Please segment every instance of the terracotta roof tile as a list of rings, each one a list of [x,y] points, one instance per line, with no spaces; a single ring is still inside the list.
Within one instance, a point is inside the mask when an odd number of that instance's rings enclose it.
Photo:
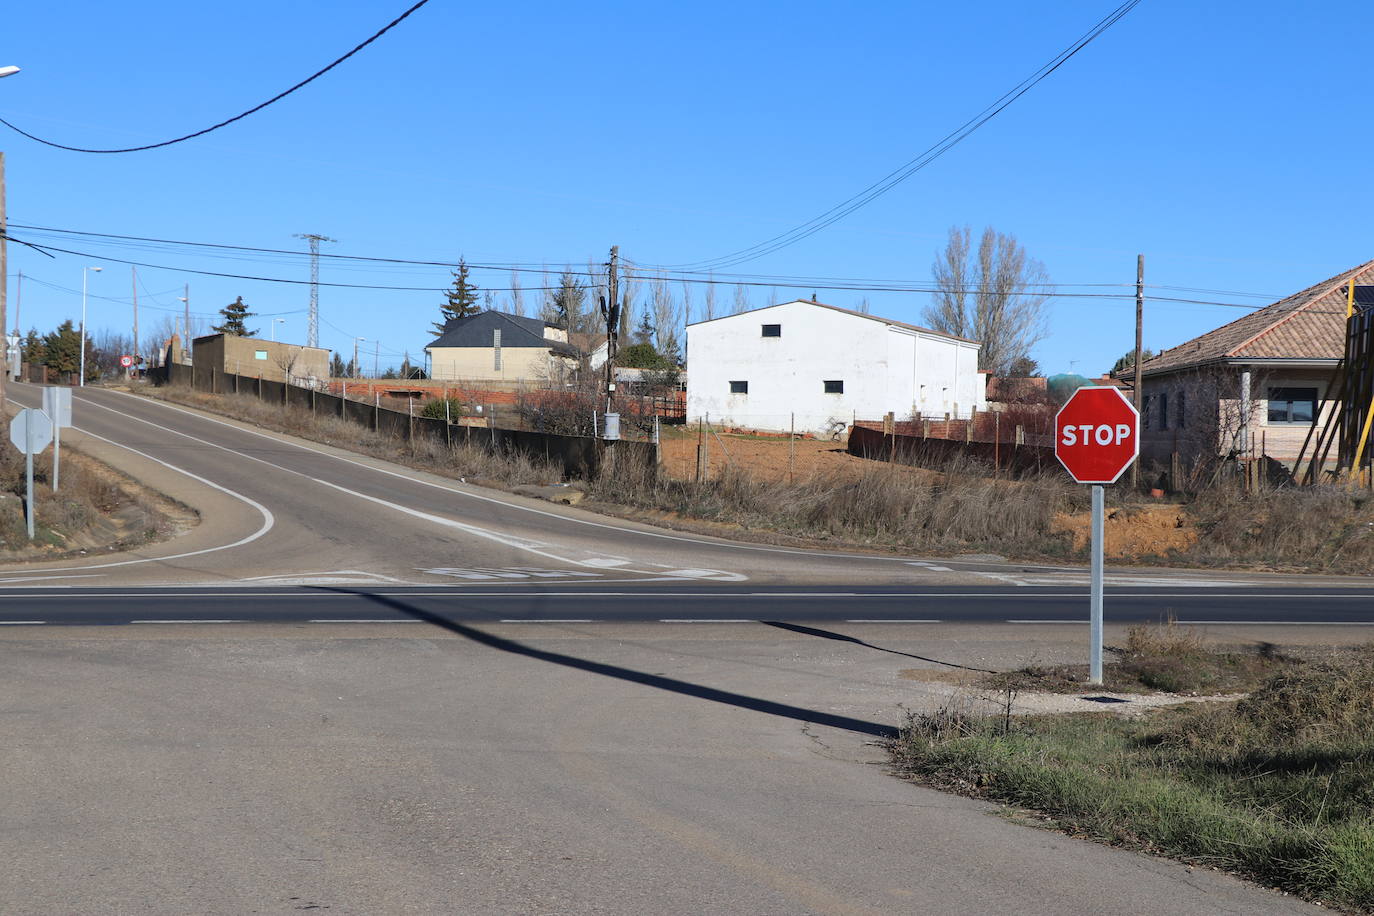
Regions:
[[[1374,261],[1369,261],[1159,354],[1141,365],[1144,374],[1159,374],[1227,359],[1340,359],[1344,352],[1347,285],[1352,278],[1360,286],[1374,280]]]

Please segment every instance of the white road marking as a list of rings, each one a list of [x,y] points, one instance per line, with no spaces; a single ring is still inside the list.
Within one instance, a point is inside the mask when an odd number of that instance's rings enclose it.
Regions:
[[[131,624],[221,624],[242,623],[246,621],[235,619],[139,619],[130,621]]]
[[[757,620],[734,618],[707,619],[691,618],[669,618],[667,619],[661,619],[657,622],[673,624],[694,624],[699,623],[722,624],[749,623],[759,623]]]
[[[89,578],[96,578],[103,577],[104,574],[71,574],[73,575],[53,576],[47,576],[39,575],[18,577],[0,578],[0,585],[32,581],[46,581],[58,579]]]
[[[1011,624],[1085,624],[1089,622],[1086,618],[1079,620],[1048,620],[1026,619],[1009,619],[1004,622]]]
[[[121,412],[88,399],[82,402],[90,405],[221,451],[271,467],[284,473],[293,474],[347,495],[438,525],[456,529],[473,536],[489,540],[562,563],[581,565],[581,561],[548,552],[546,543],[503,534],[445,517],[422,511],[348,488],[272,462],[262,458],[179,431],[145,419]],[[683,570],[683,577],[738,581],[748,578],[742,574],[705,570]],[[462,492],[355,462],[348,463],[409,481],[421,483],[454,493]],[[279,444],[290,444],[316,455],[328,454],[270,437],[266,437]],[[210,418],[200,418],[246,432],[253,432]],[[648,564],[656,567],[671,569],[661,564]],[[626,568],[625,572],[639,572]],[[195,416],[188,411],[178,411]]]
[[[0,625],[9,625],[13,626],[22,625],[43,625],[47,623],[46,621],[38,620],[20,620],[16,621],[0,621]]]
[[[505,624],[540,623],[559,624],[587,624],[595,622],[591,619],[558,619],[551,618],[547,619],[502,619],[498,622]]]
[[[200,476],[133,448],[103,437],[76,426],[76,430],[92,438],[126,450],[186,476],[243,502],[258,511],[263,516],[263,524],[257,531],[233,543],[174,555],[134,559],[73,567],[53,568],[50,572],[82,571],[92,569],[102,569],[149,563],[161,563],[237,548],[257,540],[269,532],[275,524],[275,517],[265,506],[246,496]],[[22,407],[10,397],[5,399]]]
[[[325,624],[342,624],[347,623],[370,624],[411,624],[427,622],[422,620],[413,618],[375,619],[359,619],[341,618],[339,619],[309,619],[308,623]]]
[[[847,619],[846,623],[865,624],[884,624],[888,623],[899,624],[934,624],[942,622],[937,619]]]

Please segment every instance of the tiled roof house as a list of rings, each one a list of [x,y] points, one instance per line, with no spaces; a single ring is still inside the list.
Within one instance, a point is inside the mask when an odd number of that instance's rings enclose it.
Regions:
[[[1161,353],[1143,363],[1142,458],[1163,461],[1175,452],[1186,460],[1213,451],[1291,463],[1296,458],[1324,398],[1334,370],[1344,352],[1347,299],[1352,282],[1360,300],[1374,291],[1374,261],[1369,261]],[[1129,379],[1133,370],[1126,368],[1117,376]]]

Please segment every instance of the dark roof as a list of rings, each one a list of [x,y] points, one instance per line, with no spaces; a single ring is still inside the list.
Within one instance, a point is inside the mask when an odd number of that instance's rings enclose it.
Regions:
[[[979,341],[905,322],[873,315],[868,313],[806,299],[797,299],[765,306],[715,318],[693,322],[689,324],[700,324],[732,318],[773,307],[798,303],[819,307],[905,329],[968,343],[982,345]]]
[[[1374,277],[1374,260],[1353,268],[1168,350],[1142,363],[1143,375],[1161,374],[1218,362],[1280,359],[1336,361],[1344,355],[1347,287],[1352,279],[1357,285],[1357,292]],[[1116,375],[1127,376],[1134,370],[1126,369]]]
[[[562,355],[581,356],[580,351],[567,343],[544,337],[544,327],[553,327],[542,320],[490,310],[446,322],[444,332],[424,348],[489,348],[493,346],[493,331],[501,330],[501,344],[503,348],[547,348]]]

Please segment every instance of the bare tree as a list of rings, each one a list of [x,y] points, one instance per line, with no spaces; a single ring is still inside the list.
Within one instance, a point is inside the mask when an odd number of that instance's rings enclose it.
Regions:
[[[856,310],[864,314],[870,314],[871,306],[867,297],[863,297],[856,306]]]
[[[937,253],[932,272],[937,289],[933,303],[922,312],[925,321],[939,331],[980,341],[979,368],[997,375],[1004,375],[1015,361],[1028,356],[1030,349],[1046,335],[1045,307],[1049,277],[1041,261],[1030,258],[1014,236],[985,227],[976,252],[972,250],[970,228],[952,226],[945,249]]]
[[[618,280],[619,292],[622,304],[620,315],[619,337],[622,345],[629,344],[634,324],[632,316],[634,298],[638,290],[638,285],[630,269],[624,269]]]
[[[708,282],[705,287],[703,308],[701,316],[702,320],[710,321],[716,317],[716,290],[714,282]]]
[[[681,311],[682,317],[682,321],[689,322],[692,320],[692,300],[691,285],[686,281],[681,282],[682,294]]]
[[[743,312],[748,311],[750,307],[749,294],[747,287],[742,283],[737,283],[734,288],[734,296],[731,314],[739,314]]]
[[[665,279],[659,277],[650,285],[650,295],[649,308],[653,318],[656,337],[656,348],[660,354],[675,361],[681,360],[678,332],[680,317],[680,309]]]
[[[510,310],[512,314],[523,317],[525,314],[525,310],[522,290],[518,271],[513,269],[511,273]]]

